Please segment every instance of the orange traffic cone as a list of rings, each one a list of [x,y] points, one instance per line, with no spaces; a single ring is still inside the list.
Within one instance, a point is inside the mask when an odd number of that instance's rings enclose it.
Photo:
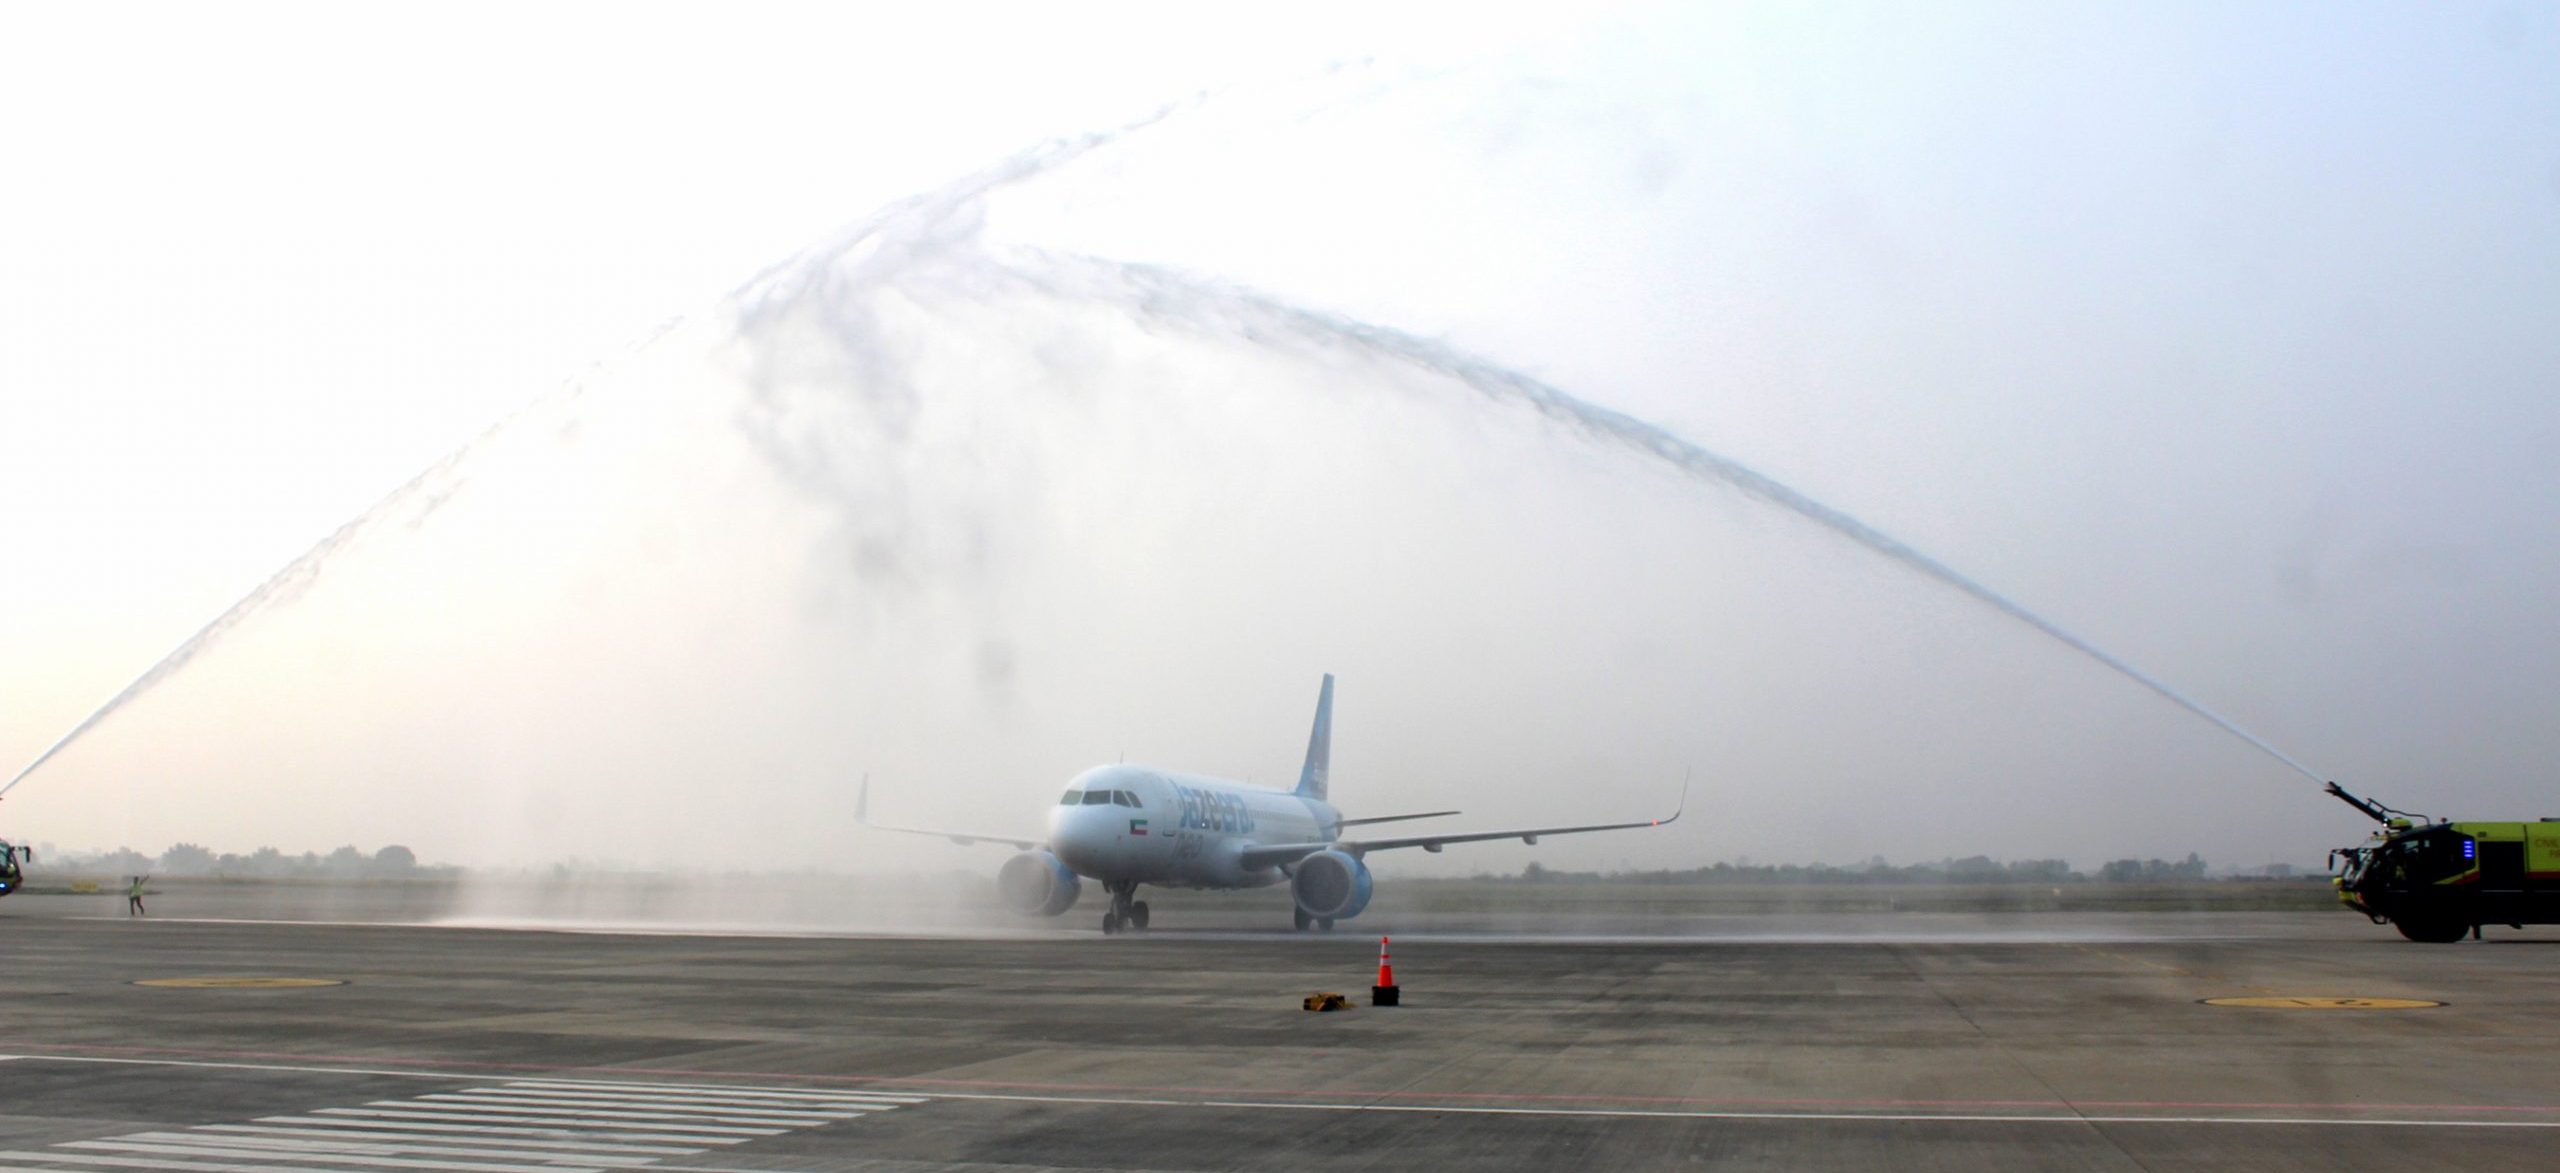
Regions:
[[[1372,989],[1372,1005],[1380,1007],[1392,1007],[1400,1004],[1400,990],[1394,977],[1388,949],[1389,939],[1382,936],[1377,980]]]

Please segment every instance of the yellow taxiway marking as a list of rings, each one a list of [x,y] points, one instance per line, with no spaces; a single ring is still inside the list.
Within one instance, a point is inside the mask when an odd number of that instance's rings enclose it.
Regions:
[[[2272,1009],[2375,1010],[2434,1008],[2446,1005],[2439,1001],[2394,998],[2376,998],[2321,996],[2266,996],[2262,997],[2219,997],[2200,1000],[2206,1005]]]
[[[138,980],[132,984],[140,986],[166,988],[263,989],[328,987],[346,984],[344,980],[294,977],[232,975],[226,976],[182,977]]]
[[[2224,974],[2201,972],[2147,959],[2081,946],[2083,952],[2149,968],[2180,977],[2195,979],[2225,988],[2235,988],[2254,992],[2246,996],[2220,996],[2197,999],[2200,1004],[2231,1007],[2289,1009],[2370,1009],[2377,1010],[2433,1008],[2447,1005],[2439,1001],[2410,999],[2283,995],[2268,986],[2247,984]]]

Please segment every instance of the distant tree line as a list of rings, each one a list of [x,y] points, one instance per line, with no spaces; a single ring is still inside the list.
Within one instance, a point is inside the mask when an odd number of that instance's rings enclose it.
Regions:
[[[2191,852],[2183,862],[2169,863],[2155,858],[2141,861],[2125,859],[2108,862],[2101,867],[2097,879],[2103,882],[2135,882],[2201,879],[2207,876],[2207,864],[2197,855]]]
[[[264,878],[404,878],[448,872],[452,869],[421,866],[410,848],[389,844],[369,854],[349,844],[324,855],[313,851],[291,856],[273,847],[262,847],[248,854],[218,853],[197,844],[180,842],[153,858],[128,847],[101,853],[66,853],[46,870],[132,875]]]
[[[2183,861],[2121,859],[2102,864],[2094,874],[2079,872],[2061,859],[1994,860],[1981,855],[1896,866],[1877,856],[1857,865],[1754,864],[1749,861],[1719,862],[1695,868],[1606,873],[1558,871],[1532,862],[1516,877],[1479,877],[1534,883],[1576,883],[1599,882],[1676,885],[1705,883],[1832,884],[2032,884],[2165,882],[2209,879],[2209,865],[2192,852]],[[2234,874],[2236,878],[2289,878],[2297,873],[2290,865],[2271,864]]]

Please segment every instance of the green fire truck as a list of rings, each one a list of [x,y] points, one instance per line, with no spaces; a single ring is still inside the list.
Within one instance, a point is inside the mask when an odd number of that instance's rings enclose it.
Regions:
[[[2479,934],[2481,925],[2560,924],[2560,818],[2525,822],[2439,822],[2356,797],[2332,782],[2326,790],[2382,825],[2366,844],[2331,852],[2331,866],[2341,902],[2379,923],[2389,923],[2411,941],[2448,943]]]

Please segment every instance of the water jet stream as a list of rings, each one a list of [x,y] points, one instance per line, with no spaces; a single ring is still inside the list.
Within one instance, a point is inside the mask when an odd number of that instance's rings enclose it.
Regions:
[[[1158,109],[1118,128],[1040,143],[942,187],[895,202],[824,243],[769,267],[722,300],[743,323],[780,301],[837,294],[826,283],[851,264],[866,268],[875,281],[893,276],[903,255],[944,245],[944,236],[974,234],[985,198],[998,189],[1024,182],[1208,100],[1205,94]],[[118,710],[155,687],[252,616],[299,596],[323,573],[326,562],[386,517],[399,511],[433,485],[459,481],[456,470],[516,422],[512,419],[499,423],[337,529],[181,643],[76,724],[0,787],[1,797]],[[420,521],[459,485],[450,483],[442,492],[425,495]],[[576,398],[582,388],[573,383],[562,396]]]
[[[1,797],[124,705],[150,690],[253,615],[297,598],[319,578],[327,561],[369,529],[416,501],[419,507],[410,524],[421,522],[461,486],[460,470],[470,455],[505,429],[503,422],[426,470],[352,520],[346,522],[181,643],[56,740],[0,787]]]
[[[1410,333],[1285,303],[1261,294],[1161,267],[1024,249],[1010,270],[1016,277],[1053,294],[1107,298],[1134,315],[1197,332],[1224,333],[1264,345],[1284,341],[1371,356],[1423,369],[1452,379],[1496,402],[1519,405],[1597,441],[1666,463],[1694,478],[1726,486],[1803,518],[1966,595],[2069,647],[2246,743],[2315,783],[2325,778],[2272,744],[2129,662],[1890,534],[1731,458],[1706,449],[1644,420],[1584,400],[1524,373]]]

